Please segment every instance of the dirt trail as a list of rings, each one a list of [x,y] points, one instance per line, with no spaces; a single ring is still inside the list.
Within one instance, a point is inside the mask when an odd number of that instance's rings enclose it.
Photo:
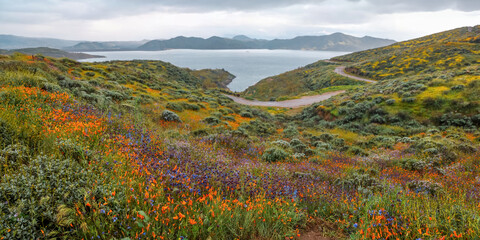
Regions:
[[[230,98],[236,102],[241,104],[253,106],[279,107],[292,108],[296,108],[313,104],[313,103],[321,101],[326,100],[332,97],[345,92],[346,91],[336,91],[332,92],[328,92],[323,94],[311,96],[307,96],[297,99],[281,101],[266,101],[248,100],[243,98],[230,95],[225,95]],[[348,74],[345,71],[345,66],[339,66],[333,71],[337,74],[357,80],[371,83],[375,83],[376,81]],[[324,60],[327,62],[333,62],[328,60]]]

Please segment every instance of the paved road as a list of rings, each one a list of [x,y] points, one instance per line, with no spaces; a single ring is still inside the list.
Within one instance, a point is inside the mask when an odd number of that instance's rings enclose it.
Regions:
[[[277,107],[294,108],[310,105],[316,102],[326,100],[334,96],[346,92],[344,91],[336,91],[334,92],[328,92],[320,95],[308,96],[302,97],[298,99],[287,100],[283,101],[266,101],[248,100],[243,98],[230,95],[225,95],[238,103],[246,105],[255,106]]]
[[[376,81],[364,78],[363,78],[356,76],[348,74],[345,71],[345,66],[339,66],[335,69],[335,73],[336,73],[343,76],[351,78],[356,80],[363,81],[371,83],[375,83]]]
[[[345,92],[346,91],[336,91],[334,92],[329,92],[319,95],[307,96],[297,99],[282,101],[266,101],[248,100],[243,98],[230,95],[225,95],[238,103],[246,105],[255,106],[279,107],[294,108],[310,105],[316,102],[326,100],[332,97]],[[345,72],[345,66],[339,66],[334,70],[337,74],[357,80],[371,83],[375,83],[376,81],[351,75]],[[332,61],[326,60],[328,62]]]

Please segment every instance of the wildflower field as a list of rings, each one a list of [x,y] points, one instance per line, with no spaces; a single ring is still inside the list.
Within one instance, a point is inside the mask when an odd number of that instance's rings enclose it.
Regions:
[[[96,63],[81,63],[70,60],[18,54],[10,57],[0,57],[0,238],[1,239],[300,239],[308,232],[315,232],[329,239],[480,239],[480,172],[478,95],[474,96],[480,85],[467,85],[480,80],[477,66],[467,66],[469,73],[448,78],[457,86],[464,81],[468,82],[461,91],[434,77],[428,81],[437,80],[436,85],[425,84],[416,92],[431,102],[400,102],[398,92],[378,92],[379,85],[369,86],[305,108],[299,113],[289,114],[289,109],[277,110],[272,115],[268,110],[239,105],[221,94],[228,90],[207,87],[202,83],[201,72],[194,73],[160,61],[135,61]],[[435,94],[440,85],[450,89],[440,107],[430,107],[443,94]],[[428,122],[421,111],[430,111],[439,118]],[[453,106],[457,109],[457,115],[444,117]],[[394,79],[391,83],[401,85],[406,79]],[[405,111],[417,107],[419,113]]]

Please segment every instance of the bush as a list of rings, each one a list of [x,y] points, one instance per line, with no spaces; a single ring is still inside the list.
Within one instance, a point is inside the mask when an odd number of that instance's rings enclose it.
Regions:
[[[344,178],[340,178],[335,181],[336,184],[341,186],[347,189],[356,189],[361,193],[366,195],[370,194],[375,191],[380,190],[381,188],[380,182],[374,177],[372,172],[367,173],[365,170],[361,169],[348,173]]]
[[[166,121],[181,122],[182,122],[180,118],[177,114],[173,112],[168,110],[164,110],[161,115],[162,119]]]
[[[297,136],[299,133],[296,126],[293,126],[291,125],[284,129],[283,133],[286,138],[291,138]]]
[[[412,159],[408,158],[410,159],[403,159],[399,162],[401,167],[404,169],[412,171],[423,171],[427,167],[427,163],[421,160],[416,159]]]
[[[328,133],[324,133],[319,136],[319,140],[326,142],[329,142],[336,138],[336,136]]]
[[[196,104],[191,104],[184,102],[182,102],[181,105],[183,108],[184,109],[189,110],[196,111],[200,110],[200,106],[199,106]]]
[[[210,116],[212,117],[208,117],[202,120],[204,121],[204,122],[210,125],[217,125],[221,122],[220,119],[216,118],[218,117],[214,117]]]
[[[241,112],[240,115],[242,117],[249,118],[253,118],[253,117],[252,113],[248,112],[244,111],[246,112]]]
[[[460,91],[464,89],[465,87],[465,85],[458,85],[451,87],[451,90],[454,91]]]
[[[28,165],[22,165],[16,174],[7,175],[3,177],[0,187],[0,231],[2,231],[2,235],[8,239],[37,239],[44,238],[44,235],[40,232],[41,228],[49,238],[70,238],[64,234],[68,234],[70,228],[61,223],[74,221],[75,214],[65,214],[61,222],[58,216],[59,208],[68,209],[74,209],[75,204],[83,201],[84,196],[87,192],[85,186],[92,186],[95,179],[93,175],[88,172],[78,164],[69,160],[52,159],[47,157],[42,156],[30,160]],[[6,233],[5,229],[12,229]]]
[[[445,102],[446,101],[440,98],[434,98],[428,97],[423,100],[423,104],[426,108],[430,109],[434,109],[437,110],[441,108]]]
[[[284,151],[284,150],[277,148],[270,148],[266,150],[262,156],[262,159],[268,162],[275,162],[285,160],[288,156],[287,152]]]
[[[173,102],[168,102],[166,106],[166,108],[172,110],[176,111],[181,112],[184,110],[183,106],[181,104]]]
[[[4,145],[9,145],[13,143],[15,139],[15,135],[16,135],[14,128],[8,123],[2,119],[0,117],[0,147]]]
[[[402,102],[407,103],[413,103],[417,100],[416,99],[415,97],[406,97],[408,98],[404,98],[403,97]]]
[[[290,143],[286,141],[282,140],[279,140],[275,141],[270,144],[275,145],[282,147],[283,148],[288,148],[290,147]]]
[[[95,76],[95,73],[93,72],[87,71],[89,72],[85,72],[85,75],[89,77],[91,77]]]
[[[436,196],[442,191],[442,187],[440,184],[426,180],[414,180],[408,183],[408,185],[409,189],[416,192],[417,193],[424,193],[428,194],[432,196]]]
[[[0,151],[0,173],[5,173],[6,169],[10,169],[15,170],[22,166],[23,165],[28,163],[28,151],[27,147],[24,146],[19,144],[12,144]]]
[[[394,105],[396,101],[395,99],[389,99],[384,102],[388,105]]]
[[[371,124],[372,123],[385,124],[387,122],[385,118],[382,116],[378,114],[373,115],[370,119]]]
[[[307,146],[298,139],[292,139],[290,142],[290,144],[292,148],[295,151],[293,152],[303,153],[307,148]]]
[[[351,146],[351,148],[350,146],[347,152],[350,154],[361,156],[368,156],[368,153],[363,149],[359,147],[355,146]]]

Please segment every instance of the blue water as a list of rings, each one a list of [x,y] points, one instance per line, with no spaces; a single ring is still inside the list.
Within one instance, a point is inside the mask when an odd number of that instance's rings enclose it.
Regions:
[[[267,77],[277,75],[284,72],[292,70],[323,59],[328,59],[340,55],[347,54],[347,52],[317,51],[281,50],[197,50],[177,49],[179,50],[155,51],[125,51],[103,52],[92,52],[89,54],[102,55],[107,57],[82,60],[87,62],[118,60],[132,60],[137,59],[160,60],[171,63],[177,66],[193,69],[204,69],[208,68],[215,69],[225,69],[237,77],[227,86],[233,91],[242,91],[261,80]]]

